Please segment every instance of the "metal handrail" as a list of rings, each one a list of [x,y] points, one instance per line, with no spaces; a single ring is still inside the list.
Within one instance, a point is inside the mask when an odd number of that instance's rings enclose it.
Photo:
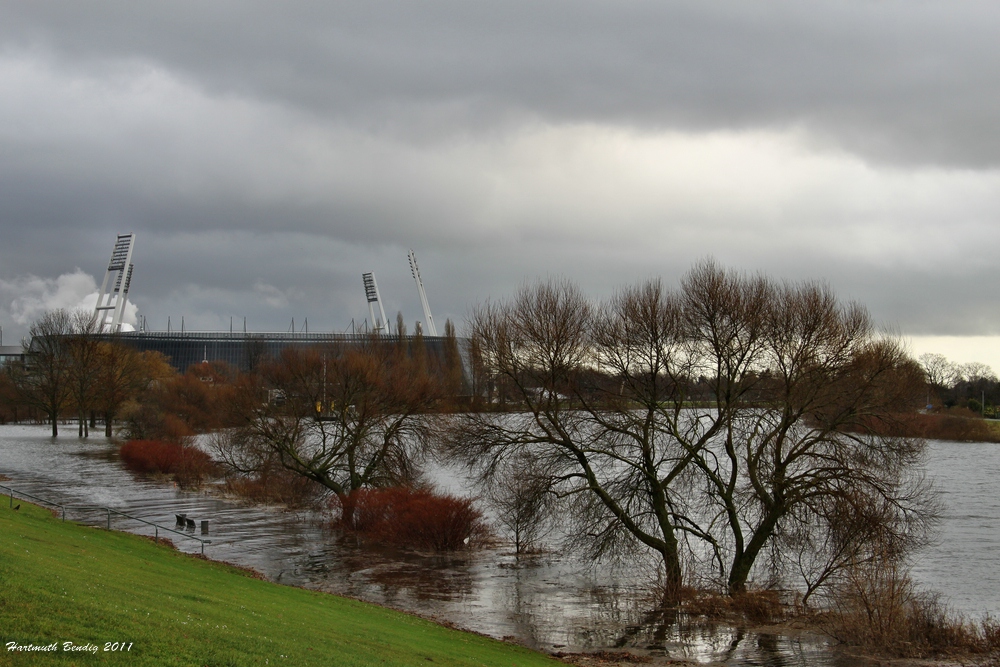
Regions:
[[[0,484],[0,488],[6,489],[10,495],[9,507],[13,508],[13,501],[14,493],[17,493],[21,497],[27,498],[50,505],[61,508],[62,512],[62,520],[65,521],[65,516],[66,506],[64,505],[47,500],[22,491],[18,491],[10,487]]]
[[[160,529],[194,540],[199,541],[201,545],[201,554],[204,555],[205,544],[211,544],[213,540],[207,540],[134,516],[111,508],[98,506],[75,506],[56,503],[13,488],[0,484],[0,488],[4,489],[10,494],[10,507],[12,507],[15,492],[19,497],[27,498],[53,506],[61,508],[62,512],[62,518],[64,522],[67,507],[73,510],[86,511],[102,511],[107,513],[107,529],[111,531],[111,515],[115,514],[154,527],[154,540],[158,543],[158,534]]]

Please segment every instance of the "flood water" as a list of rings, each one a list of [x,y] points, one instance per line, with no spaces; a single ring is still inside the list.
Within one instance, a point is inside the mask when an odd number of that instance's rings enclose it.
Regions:
[[[570,652],[620,646],[646,650],[673,658],[741,665],[848,665],[821,638],[747,634],[731,628],[685,627],[683,623],[663,624],[648,616],[647,583],[641,576],[583,563],[569,555],[545,554],[519,563],[505,547],[454,556],[435,556],[358,547],[337,539],[316,513],[247,506],[210,493],[185,490],[127,472],[116,458],[115,447],[99,436],[83,442],[70,434],[51,439],[45,426],[0,426],[0,472],[11,480],[2,484],[66,505],[109,507],[172,528],[177,513],[211,521],[207,557],[255,568],[273,581],[344,594],[410,611],[500,638],[509,637],[535,649]],[[939,542],[918,557],[913,575],[929,588],[946,592],[950,607],[973,618],[997,614],[1000,595],[1000,500],[994,488],[1000,469],[1000,445],[930,441],[927,472],[943,492],[945,510]],[[66,518],[104,526],[108,516],[100,511],[69,509]],[[154,529],[122,517],[112,517],[112,528],[150,535]],[[200,552],[201,543],[169,533],[168,537],[184,552]],[[443,474],[455,491],[456,476]],[[201,538],[200,530],[186,532]]]

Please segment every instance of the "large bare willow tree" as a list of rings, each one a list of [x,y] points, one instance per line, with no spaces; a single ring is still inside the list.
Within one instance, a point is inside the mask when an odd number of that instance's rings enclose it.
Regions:
[[[694,267],[675,292],[655,280],[624,289],[604,303],[594,304],[568,281],[548,281],[524,287],[509,301],[487,303],[473,313],[471,336],[486,377],[508,408],[461,415],[447,444],[476,466],[485,478],[510,468],[510,460],[531,456],[533,475],[544,470],[554,494],[575,499],[576,516],[596,553],[634,550],[642,544],[661,559],[669,596],[680,591],[685,558],[715,563],[716,575],[733,594],[742,592],[762,553],[795,524],[817,526],[834,506],[842,513],[879,497],[899,516],[920,517],[919,487],[909,485],[908,472],[921,451],[921,442],[885,436],[887,422],[918,399],[923,376],[896,340],[877,332],[862,306],[839,303],[826,287],[814,284],[780,285],[766,278],[729,273],[710,261]],[[906,531],[920,522],[892,523]]]

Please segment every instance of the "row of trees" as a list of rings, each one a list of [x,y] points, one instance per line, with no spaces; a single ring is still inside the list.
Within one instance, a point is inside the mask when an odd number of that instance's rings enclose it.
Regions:
[[[77,416],[79,437],[88,437],[99,415],[104,424],[106,436],[111,437],[113,423],[120,415],[123,406],[130,401],[137,401],[157,382],[173,376],[174,372],[162,356],[155,353],[140,353],[109,338],[97,336],[97,320],[90,313],[55,310],[46,313],[30,327],[31,346],[23,362],[7,364],[2,381],[6,405],[14,420],[18,418],[17,408],[28,415],[42,415],[51,423],[52,435],[57,437],[60,420],[69,415]]]
[[[922,450],[921,440],[890,436],[895,418],[922,405],[925,375],[897,339],[878,333],[862,306],[841,303],[821,284],[790,285],[738,275],[707,262],[693,270],[675,292],[654,281],[627,288],[603,303],[594,303],[569,282],[549,281],[525,287],[510,300],[484,304],[472,315],[469,355],[476,410],[440,412],[444,372],[431,371],[414,351],[382,344],[330,353],[289,351],[243,382],[235,404],[241,427],[217,435],[216,451],[232,468],[249,474],[276,464],[315,481],[337,496],[349,523],[355,494],[362,488],[413,483],[420,458],[429,446],[476,469],[520,547],[539,528],[538,516],[556,506],[578,523],[572,534],[596,556],[653,551],[665,572],[668,597],[676,597],[690,572],[709,572],[735,595],[743,591],[753,574],[771,566],[802,575],[809,595],[850,565],[900,557],[922,539],[935,514],[933,495],[915,472]]]
[[[950,408],[957,407],[969,409],[984,416],[996,417],[996,406],[1000,404],[1000,381],[990,366],[980,362],[958,364],[950,361],[944,355],[935,353],[926,353],[917,358],[924,371],[928,388],[928,404]]]

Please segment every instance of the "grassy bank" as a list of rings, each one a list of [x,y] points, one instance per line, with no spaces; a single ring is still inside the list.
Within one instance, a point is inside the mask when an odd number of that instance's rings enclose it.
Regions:
[[[5,501],[0,510],[0,665],[234,665],[457,665],[560,665],[546,656],[476,635],[451,630],[413,616],[343,598],[260,581],[226,565],[195,559],[139,537],[61,522],[42,509],[22,502],[20,511],[9,510]],[[9,642],[59,649],[45,652],[8,651]],[[96,651],[66,651],[65,641],[76,647],[96,647]]]

